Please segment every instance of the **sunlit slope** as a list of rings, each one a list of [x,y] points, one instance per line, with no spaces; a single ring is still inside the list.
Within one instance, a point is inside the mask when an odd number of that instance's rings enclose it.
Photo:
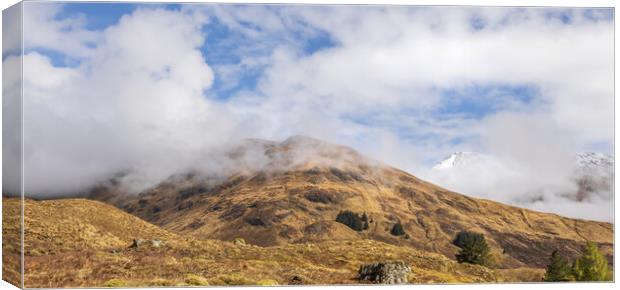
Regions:
[[[149,223],[137,217],[123,212],[111,205],[96,201],[79,199],[66,199],[37,201],[26,199],[24,205],[25,214],[24,219],[24,244],[25,254],[33,255],[62,253],[66,251],[83,250],[104,250],[127,246],[136,238],[147,239],[174,239],[176,235]],[[10,204],[16,201],[12,198],[4,201]]]
[[[21,285],[21,203],[19,198],[3,198],[2,209],[2,279],[18,287]]]
[[[255,245],[214,240],[201,240],[172,234],[120,210],[100,202],[78,199],[38,201],[27,200],[26,205],[26,230],[25,279],[26,287],[89,287],[112,286],[161,286],[209,284],[214,285],[295,284],[327,284],[358,283],[356,276],[360,265],[379,261],[402,260],[413,268],[409,278],[410,283],[435,283],[490,282],[523,279],[535,280],[540,278],[540,270],[522,269],[528,274],[518,277],[479,266],[457,263],[442,255],[376,241],[360,239],[293,244],[271,247],[259,247]],[[130,248],[132,237],[163,240],[165,244],[159,247],[145,246]],[[17,200],[5,199],[4,203],[13,204]]]
[[[114,203],[127,211],[173,232],[204,239],[232,240],[240,236],[252,244],[268,246],[298,243],[356,239],[370,239],[440,253],[452,258],[458,249],[450,243],[458,231],[469,230],[484,233],[493,248],[495,265],[501,267],[544,267],[547,261],[540,257],[547,257],[555,248],[573,258],[577,255],[582,244],[587,240],[599,243],[610,258],[612,246],[612,225],[608,223],[571,219],[552,214],[532,211],[486,200],[472,198],[449,191],[394,168],[368,159],[349,148],[303,137],[297,137],[281,143],[264,141],[259,143],[269,161],[268,166],[260,170],[238,172],[217,183],[195,174],[174,178],[136,196],[130,196]],[[366,212],[372,221],[368,230],[357,232],[333,220],[342,209],[361,213]],[[409,238],[391,236],[390,230],[396,222],[401,222]]]

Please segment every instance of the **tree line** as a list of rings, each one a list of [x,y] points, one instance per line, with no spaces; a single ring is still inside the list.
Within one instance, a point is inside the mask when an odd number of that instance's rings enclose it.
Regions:
[[[550,262],[547,267],[543,281],[550,282],[585,281],[612,281],[612,273],[609,268],[607,260],[599,250],[597,244],[593,242],[587,242],[582,248],[582,252],[580,257],[574,260],[572,264],[556,250],[551,253]],[[483,235],[484,234],[466,231],[460,231],[452,243],[461,249],[456,256],[457,262],[484,265],[488,265],[490,254],[490,249]]]

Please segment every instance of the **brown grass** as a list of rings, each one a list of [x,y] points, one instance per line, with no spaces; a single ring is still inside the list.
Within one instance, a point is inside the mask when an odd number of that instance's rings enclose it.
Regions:
[[[572,258],[576,257],[587,239],[601,244],[608,258],[612,257],[613,236],[612,225],[608,223],[570,219],[553,214],[537,212],[461,195],[420,180],[404,172],[386,166],[368,167],[351,165],[338,169],[319,165],[307,164],[290,171],[267,173],[263,172],[232,176],[224,185],[206,192],[185,196],[178,195],[186,189],[206,187],[202,178],[180,180],[157,187],[135,198],[124,201],[123,209],[173,232],[202,239],[232,240],[240,237],[249,243],[264,246],[279,246],[291,243],[317,243],[336,240],[371,239],[391,244],[412,247],[453,257],[458,250],[451,242],[458,231],[469,230],[483,233],[496,254],[494,265],[504,268],[544,267],[546,260],[540,258],[557,249]],[[367,213],[373,221],[369,229],[360,233],[333,222],[341,210]],[[391,236],[389,231],[397,221],[401,222],[410,239]]]
[[[95,201],[78,200],[30,201],[26,202],[26,236],[27,244],[25,281],[26,287],[109,287],[203,285],[285,285],[300,282],[304,284],[345,284],[358,283],[356,277],[359,266],[366,263],[390,260],[403,260],[414,269],[409,277],[411,283],[457,283],[506,281],[501,272],[484,267],[458,263],[442,255],[372,240],[359,239],[293,244],[270,247],[260,247],[255,245],[214,240],[199,240],[170,233],[110,206]],[[134,249],[128,248],[134,236],[166,239],[167,245],[159,248],[145,247]],[[14,200],[4,200],[7,205],[16,204]],[[80,228],[88,232],[76,234]]]
[[[7,199],[3,198],[2,209],[2,264],[2,276],[4,280],[16,286],[20,287],[21,283],[21,237],[21,204],[20,200],[15,198]]]

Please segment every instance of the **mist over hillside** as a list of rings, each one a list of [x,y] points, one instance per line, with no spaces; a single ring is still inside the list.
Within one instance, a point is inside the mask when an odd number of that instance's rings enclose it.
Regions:
[[[456,191],[473,196],[496,200],[510,204],[543,211],[553,212],[567,216],[608,221],[613,222],[613,189],[614,161],[612,156],[599,153],[589,152],[577,153],[572,156],[572,163],[567,164],[563,170],[556,172],[547,172],[544,167],[530,167],[513,159],[472,152],[456,152],[435,165],[426,177],[431,181]]]

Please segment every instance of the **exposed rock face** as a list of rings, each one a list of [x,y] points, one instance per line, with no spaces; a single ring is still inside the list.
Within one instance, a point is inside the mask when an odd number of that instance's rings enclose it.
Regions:
[[[392,262],[382,262],[363,265],[360,267],[358,277],[360,282],[365,281],[381,284],[403,284],[408,283],[407,275],[411,272],[411,268],[402,261],[396,261]]]

